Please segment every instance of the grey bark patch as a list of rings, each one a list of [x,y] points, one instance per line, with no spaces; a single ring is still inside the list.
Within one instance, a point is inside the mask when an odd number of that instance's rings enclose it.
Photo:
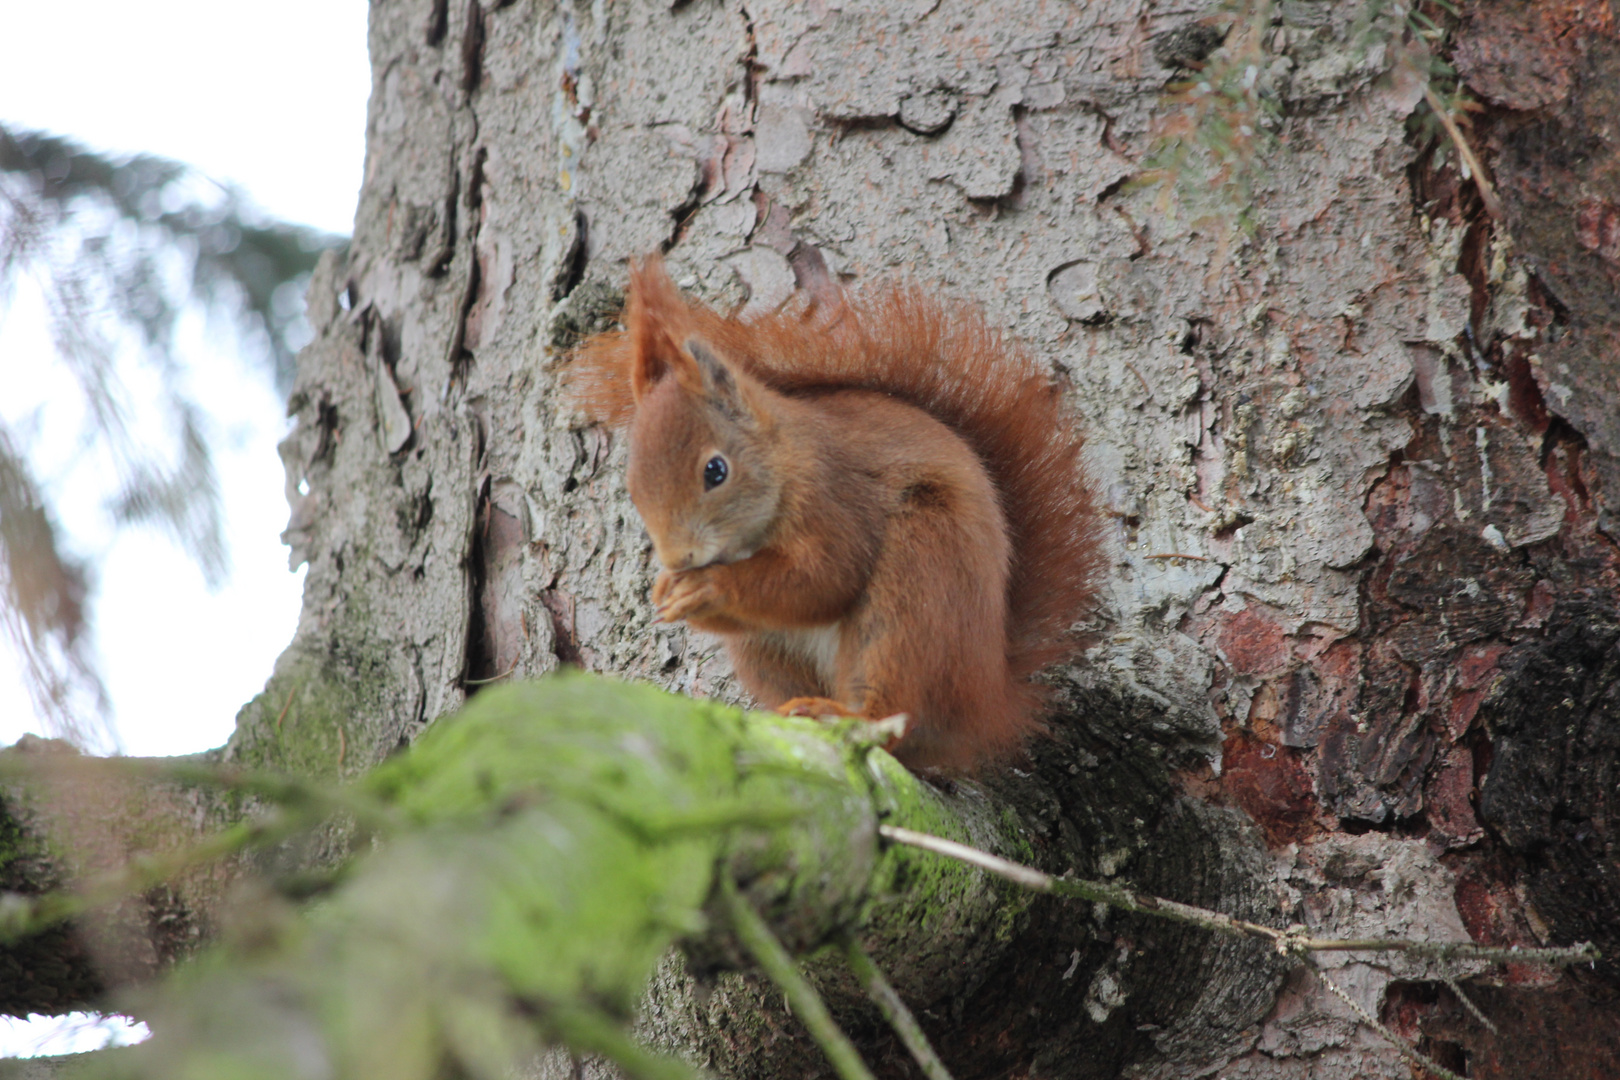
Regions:
[[[735,268],[748,290],[748,302],[742,313],[745,318],[775,310],[792,295],[796,283],[795,274],[786,258],[769,248],[751,247],[727,259],[728,264]]]
[[[755,166],[762,172],[787,172],[804,160],[810,154],[812,139],[806,116],[807,110],[766,105],[760,107],[756,123],[755,140],[756,151]]]
[[[1094,323],[1106,318],[1107,312],[1098,289],[1098,267],[1096,263],[1082,260],[1059,267],[1050,274],[1047,280],[1048,291],[1053,302],[1065,317],[1083,323]]]
[[[955,95],[946,89],[937,88],[926,92],[906,94],[901,100],[898,117],[901,125],[918,134],[927,135],[937,134],[949,126],[957,115],[959,104]]]
[[[1011,193],[1022,162],[1011,110],[993,97],[969,100],[947,133],[924,151],[930,179],[952,181],[968,199],[996,199]]]

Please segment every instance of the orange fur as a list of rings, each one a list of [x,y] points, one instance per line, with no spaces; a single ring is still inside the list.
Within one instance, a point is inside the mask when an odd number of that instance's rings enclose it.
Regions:
[[[1037,729],[1045,694],[1029,677],[1074,652],[1069,627],[1092,603],[1102,555],[1093,494],[1081,460],[1082,441],[1050,377],[968,305],[940,303],[914,288],[892,287],[824,304],[803,303],[744,323],[684,298],[654,256],[633,270],[624,331],[594,336],[577,349],[567,372],[572,394],[591,418],[631,432],[631,491],[665,567],[653,591],[661,616],[723,635],[743,683],[767,705],[801,697],[836,699],[871,719],[906,711],[911,725],[895,752],[911,767],[968,770],[1006,755]],[[732,471],[711,491],[700,479],[705,462],[718,455]]]

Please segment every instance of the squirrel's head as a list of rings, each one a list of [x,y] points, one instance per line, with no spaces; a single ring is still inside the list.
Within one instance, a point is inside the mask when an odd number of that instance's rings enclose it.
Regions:
[[[688,307],[658,266],[637,273],[627,319],[633,350],[631,381],[636,405],[630,428],[628,490],[648,529],[661,564],[672,571],[736,562],[750,557],[767,543],[780,506],[781,487],[773,461],[776,430],[767,400],[773,393],[700,335]],[[679,306],[660,315],[655,305],[668,300]]]

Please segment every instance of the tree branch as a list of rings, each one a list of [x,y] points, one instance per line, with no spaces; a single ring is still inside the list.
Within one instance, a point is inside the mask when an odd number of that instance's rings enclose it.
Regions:
[[[759,965],[783,993],[794,1013],[809,1031],[843,1080],[876,1080],[849,1039],[833,1019],[821,997],[805,978],[792,958],[772,934],[764,921],[738,892],[728,876],[722,875],[719,885],[722,902],[731,920],[733,930]]]
[[[1590,943],[1551,948],[1493,947],[1464,942],[1429,942],[1406,939],[1322,939],[1305,936],[1302,927],[1279,930],[1195,906],[1140,893],[1123,886],[1053,876],[950,840],[895,826],[880,825],[879,834],[895,842],[944,855],[986,870],[1034,891],[1101,902],[1125,910],[1200,926],[1218,933],[1266,939],[1274,943],[1280,953],[1291,955],[1328,951],[1401,952],[1432,959],[1532,962],[1566,966],[1601,959],[1600,951]]]
[[[904,1044],[928,1080],[952,1080],[951,1075],[932,1047],[913,1014],[881,971],[855,938],[847,937],[843,944],[844,955],[857,979],[861,982],[868,995]]]

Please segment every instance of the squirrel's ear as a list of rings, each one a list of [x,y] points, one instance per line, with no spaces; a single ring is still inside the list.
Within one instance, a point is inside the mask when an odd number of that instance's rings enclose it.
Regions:
[[[652,387],[667,376],[673,376],[685,386],[698,381],[692,360],[683,354],[672,338],[661,328],[655,328],[650,332],[633,335],[631,373],[631,388],[634,399],[639,402]]]
[[[684,343],[685,353],[691,357],[701,381],[701,394],[726,416],[741,423],[751,423],[755,415],[748,405],[735,373],[707,344],[695,338],[690,338]]]
[[[684,383],[697,383],[698,375],[693,360],[680,348],[675,329],[690,318],[690,308],[670,279],[659,256],[654,254],[632,267],[629,299],[625,319],[631,343],[631,385],[634,399],[639,401],[650,388],[665,376],[674,374]]]

